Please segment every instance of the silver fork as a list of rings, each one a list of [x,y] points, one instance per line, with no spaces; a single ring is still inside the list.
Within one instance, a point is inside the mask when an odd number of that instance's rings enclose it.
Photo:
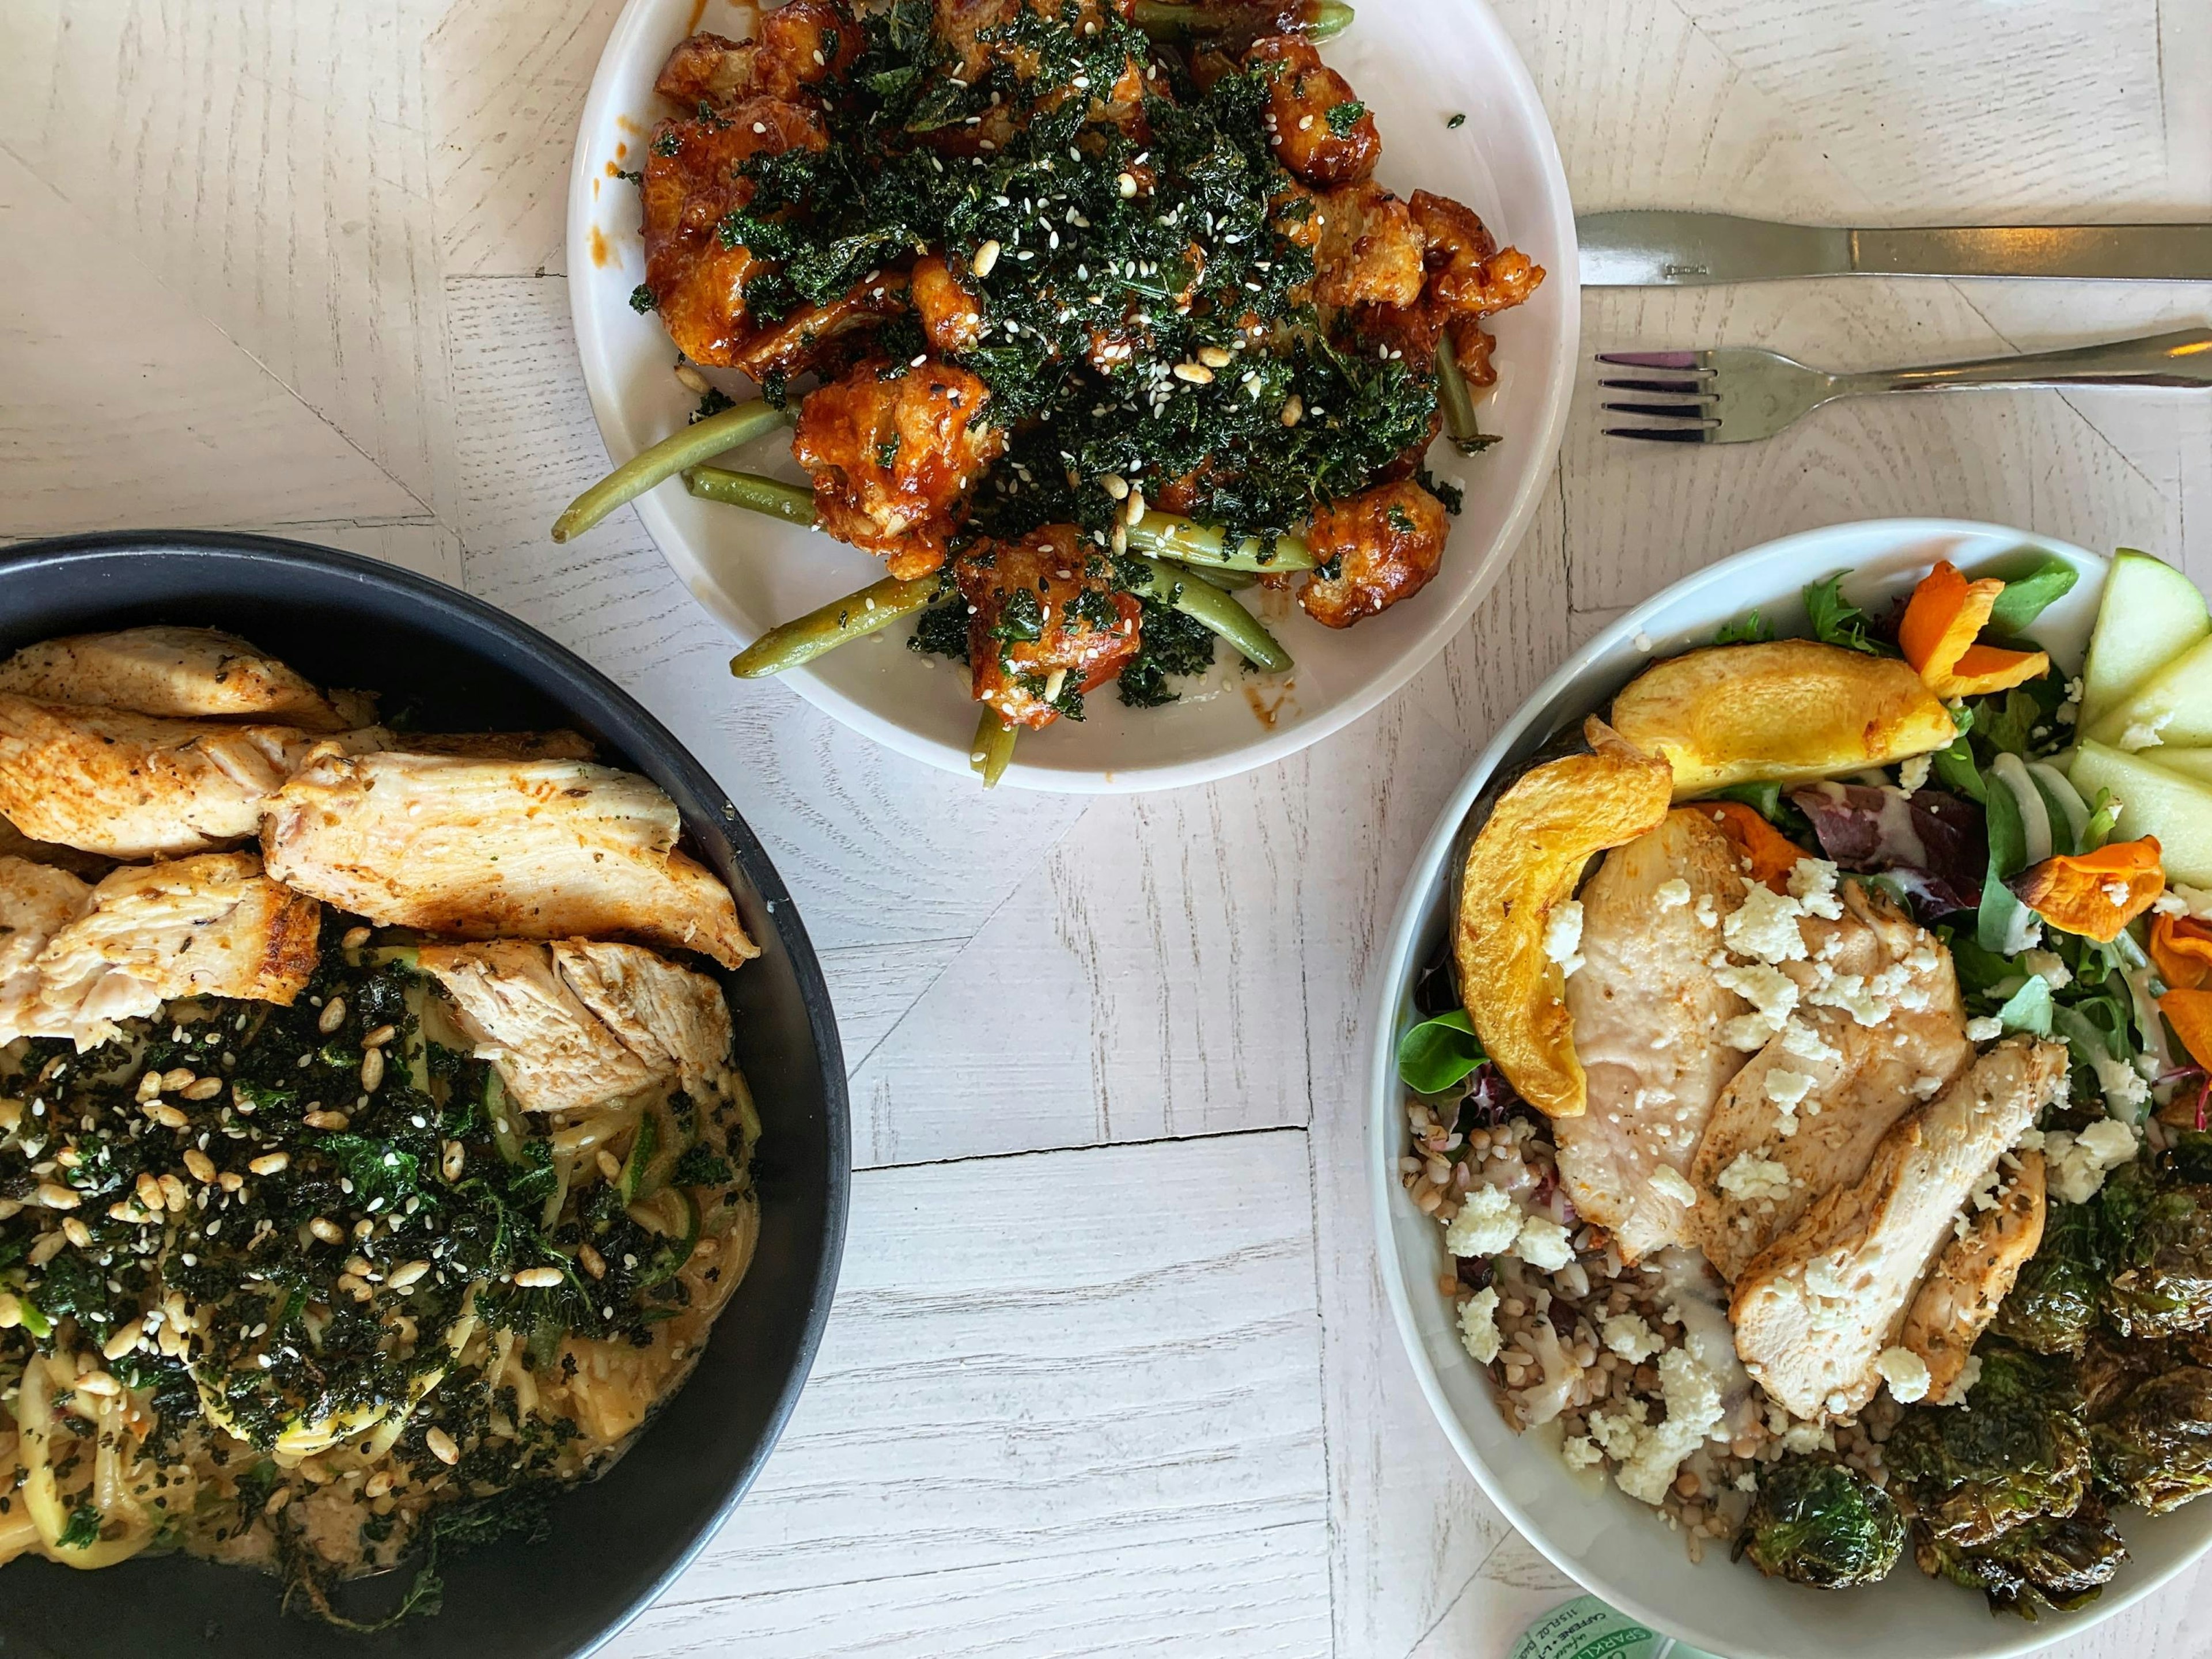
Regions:
[[[1747,442],[1771,436],[1814,409],[1837,398],[1876,393],[1967,388],[2113,386],[2212,388],[2212,330],[2193,329],[2069,349],[1908,368],[1850,374],[1829,374],[1763,349],[1738,347],[1698,351],[1601,353],[1601,363],[1651,372],[1636,378],[1601,378],[1601,386],[1669,398],[1669,402],[1604,402],[1604,410],[1662,419],[1668,424],[1605,428],[1609,435],[1680,443]]]

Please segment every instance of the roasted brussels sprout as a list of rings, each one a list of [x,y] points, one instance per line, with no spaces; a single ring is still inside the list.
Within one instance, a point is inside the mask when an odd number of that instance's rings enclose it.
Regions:
[[[2104,1294],[2106,1315],[2123,1334],[2160,1336],[2196,1330],[2212,1323],[2212,1187],[2160,1176],[2138,1162],[2114,1173],[2099,1197],[2105,1253],[2112,1270]]]
[[[2212,1489],[2212,1368],[2183,1364],[2133,1386],[2113,1412],[2090,1429],[2091,1454],[2099,1483],[2155,1514],[2169,1510]]]
[[[1877,1582],[1893,1569],[1902,1550],[1906,1528],[1897,1506],[1886,1492],[1864,1474],[1832,1460],[1790,1457],[1761,1470],[1758,1492],[1738,1538],[1737,1553],[1745,1554],[1765,1574],[1816,1587],[1842,1589]]]
[[[1936,1540],[1962,1551],[1978,1548],[2028,1520],[2073,1514],[2087,1490],[2090,1472],[2081,1399],[2069,1365],[1986,1337],[1975,1350],[1982,1368],[1966,1408],[1915,1405],[1905,1411],[1884,1449],[1888,1468],[1912,1498],[1917,1521]]]
[[[2094,1601],[2128,1556],[2125,1546],[2097,1497],[2091,1495],[2071,1516],[2043,1518],[2022,1523],[1978,1550],[1960,1550],[1916,1528],[1915,1559],[1924,1571],[1984,1592],[1994,1611],[2013,1610],[2031,1620],[2038,1617],[2039,1603],[2069,1611]]]
[[[2035,1255],[2021,1268],[1990,1328],[1993,1333],[2045,1354],[2077,1352],[2096,1321],[2103,1284],[2099,1242],[2100,1219],[2098,1206],[2052,1200],[2046,1209],[2044,1236]]]
[[[2083,1399],[2085,1419],[2093,1425],[2112,1416],[2137,1385],[2163,1372],[2193,1362],[2178,1341],[2123,1338],[2101,1326],[2091,1333],[2075,1363],[2075,1378]]]

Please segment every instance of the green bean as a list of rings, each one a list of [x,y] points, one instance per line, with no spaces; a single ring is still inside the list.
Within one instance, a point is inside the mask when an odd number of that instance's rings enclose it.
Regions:
[[[982,709],[969,757],[971,769],[979,775],[986,789],[994,787],[1010,764],[1020,726],[1003,720],[995,709],[987,705]]]
[[[617,508],[687,467],[759,436],[787,421],[787,414],[758,399],[705,417],[640,453],[579,495],[557,519],[551,532],[553,541],[563,544],[602,520]]]
[[[696,497],[732,505],[810,527],[815,524],[817,515],[811,490],[807,487],[751,473],[703,465],[689,467],[683,475],[687,490]]]
[[[1139,556],[1137,562],[1146,567],[1151,580],[1147,588],[1133,590],[1179,611],[1226,641],[1262,672],[1281,672],[1292,666],[1292,659],[1281,645],[1233,596],[1163,562]]]
[[[943,584],[940,574],[909,580],[887,578],[766,632],[731,661],[731,672],[744,678],[770,676],[802,665],[848,641],[866,635],[927,607],[936,599]]]
[[[1436,354],[1440,405],[1447,435],[1462,455],[1476,454],[1498,441],[1497,435],[1481,434],[1472,392],[1457,362],[1449,332],[1439,340]]]
[[[1273,6],[1229,3],[1173,3],[1169,0],[1136,0],[1133,21],[1153,39],[1169,40],[1276,31],[1283,21],[1280,9]],[[1337,0],[1301,0],[1291,21],[1297,32],[1315,41],[1327,40],[1344,32],[1354,20],[1353,8]]]
[[[1237,591],[1254,586],[1260,578],[1252,573],[1184,564],[1170,561],[1179,572],[1186,573],[1211,586],[1227,591]]]
[[[1233,550],[1224,548],[1223,532],[1174,514],[1152,511],[1126,531],[1132,549],[1188,565],[1255,573],[1313,568],[1318,562],[1304,539],[1288,533],[1277,538],[1272,550],[1256,538],[1243,538]]]

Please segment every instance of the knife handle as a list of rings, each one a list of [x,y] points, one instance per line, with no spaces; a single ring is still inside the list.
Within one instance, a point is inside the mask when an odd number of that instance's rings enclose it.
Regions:
[[[1965,387],[2116,386],[2196,388],[2212,388],[2212,330],[2199,328],[2049,352],[2026,354],[1838,377],[1838,390],[1855,393],[1931,390]]]

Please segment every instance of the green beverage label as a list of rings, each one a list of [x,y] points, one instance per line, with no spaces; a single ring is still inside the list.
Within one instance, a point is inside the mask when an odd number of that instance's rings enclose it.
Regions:
[[[1583,1595],[1554,1608],[1528,1627],[1510,1652],[1510,1659],[1713,1659],[1710,1656],[1643,1626],[1592,1596]]]

